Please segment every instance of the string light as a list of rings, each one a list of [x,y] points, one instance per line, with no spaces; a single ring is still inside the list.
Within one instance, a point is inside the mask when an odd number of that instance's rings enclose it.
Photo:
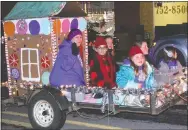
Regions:
[[[11,81],[11,77],[10,68],[9,61],[8,57],[9,59],[8,54],[8,43],[6,42],[8,42],[6,33],[4,32],[5,48],[5,53],[7,66],[8,80],[7,87],[9,87],[10,86],[9,93],[10,97],[12,94],[11,85],[10,87]],[[3,24],[4,26],[4,21]]]
[[[54,64],[56,59],[57,53],[57,46],[56,48],[57,42],[57,38],[55,37],[57,37],[54,31],[53,24],[55,20],[54,20],[50,18],[49,21],[50,19],[51,27],[51,43],[52,49],[51,47],[52,51],[52,67]]]
[[[84,31],[85,39],[85,63],[86,69],[85,67],[86,71],[86,86],[89,87],[89,71],[88,67],[89,69],[88,62],[88,35],[87,30]]]

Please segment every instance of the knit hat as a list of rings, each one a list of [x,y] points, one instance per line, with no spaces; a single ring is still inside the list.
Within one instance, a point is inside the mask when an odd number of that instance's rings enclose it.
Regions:
[[[107,44],[104,38],[100,36],[99,35],[96,39],[95,43],[94,43],[96,48],[100,46],[101,45],[106,45],[107,47]]]
[[[143,54],[142,50],[137,46],[133,46],[133,48],[132,46],[129,52],[129,57],[131,57],[135,55],[140,53]]]
[[[68,40],[72,40],[75,36],[80,35],[82,35],[82,32],[78,29],[72,29],[69,33],[67,37]]]

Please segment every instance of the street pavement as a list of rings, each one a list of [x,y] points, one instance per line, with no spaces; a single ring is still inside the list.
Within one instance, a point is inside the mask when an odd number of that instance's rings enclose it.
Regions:
[[[185,109],[173,109],[172,110],[168,110],[168,111],[160,114],[164,116],[154,116],[144,115],[129,113],[120,113],[119,115],[107,117],[103,119],[99,120],[94,120],[81,118],[80,116],[75,117],[74,118],[72,114],[68,114],[66,122],[62,130],[71,129],[76,129],[74,130],[83,129],[122,129],[126,130],[141,129],[147,130],[145,129],[176,129],[187,130],[187,110]],[[1,112],[1,116],[2,130],[9,129],[19,130],[23,130],[25,128],[31,129],[32,128],[29,121],[27,114],[27,108],[25,107],[11,107],[4,111]],[[90,110],[90,112],[89,116],[101,116],[99,112],[94,112]],[[88,110],[82,110],[82,112],[89,113]],[[163,119],[156,119],[158,118],[165,118]],[[95,113],[96,114],[91,114],[91,113]]]

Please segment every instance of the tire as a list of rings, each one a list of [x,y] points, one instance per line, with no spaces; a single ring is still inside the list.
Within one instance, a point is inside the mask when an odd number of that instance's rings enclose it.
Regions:
[[[28,116],[31,124],[34,129],[45,129],[56,130],[60,129],[64,126],[66,119],[66,112],[61,110],[52,96],[47,93],[39,93],[33,97],[28,105]],[[43,115],[47,115],[46,117]],[[42,109],[44,110],[41,110]]]

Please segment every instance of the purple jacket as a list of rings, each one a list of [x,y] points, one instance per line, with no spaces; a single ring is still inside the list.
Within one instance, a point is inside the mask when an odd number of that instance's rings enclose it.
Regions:
[[[83,70],[83,66],[82,68],[81,63],[78,58],[78,57],[72,54],[72,45],[71,41],[64,40],[62,44],[60,45],[59,46],[59,50],[54,66],[50,75],[50,84],[54,87],[58,87],[62,85],[72,85],[81,86],[85,85],[84,75]]]

